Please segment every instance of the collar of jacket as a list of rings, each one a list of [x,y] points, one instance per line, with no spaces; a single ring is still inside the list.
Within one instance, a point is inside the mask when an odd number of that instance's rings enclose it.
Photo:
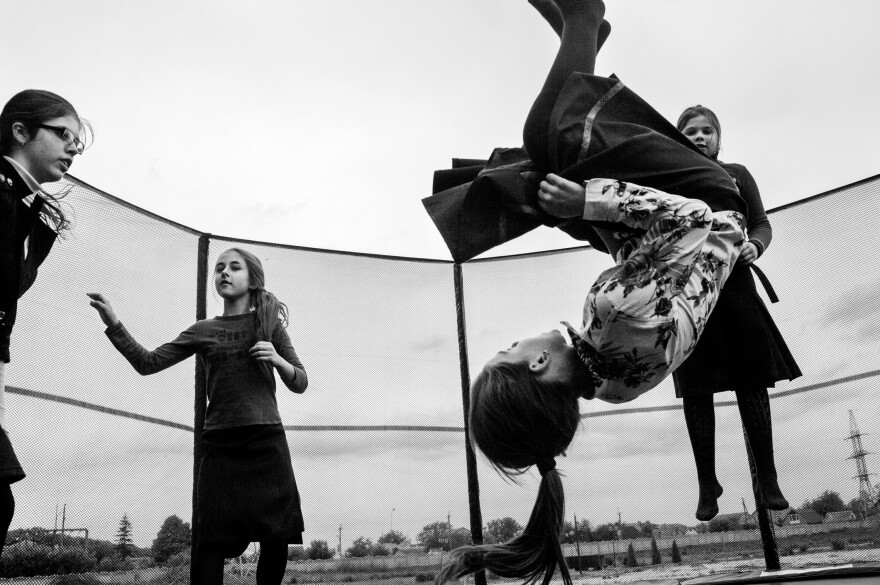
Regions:
[[[19,198],[22,198],[34,192],[29,188],[16,169],[2,156],[0,156],[0,183],[2,183],[1,189],[11,193]]]

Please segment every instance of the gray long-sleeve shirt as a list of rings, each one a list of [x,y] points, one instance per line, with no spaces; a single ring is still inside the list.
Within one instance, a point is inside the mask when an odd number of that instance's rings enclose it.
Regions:
[[[147,375],[163,370],[196,353],[204,362],[206,374],[208,402],[204,430],[260,424],[276,424],[281,422],[276,400],[274,371],[270,366],[251,357],[249,351],[257,341],[255,333],[255,314],[247,313],[228,317],[215,317],[197,322],[184,331],[174,340],[149,351],[138,343],[121,323],[107,329],[106,333],[113,344],[141,375]],[[286,332],[279,321],[273,332],[272,342],[278,354],[297,369],[297,377],[289,389],[301,394],[307,387],[307,376]]]

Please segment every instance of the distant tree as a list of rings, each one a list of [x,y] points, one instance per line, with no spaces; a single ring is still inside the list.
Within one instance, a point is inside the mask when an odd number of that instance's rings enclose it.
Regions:
[[[376,543],[372,548],[369,555],[376,556],[390,556],[391,552],[389,548],[380,543]]]
[[[126,512],[121,520],[116,536],[116,545],[115,549],[117,553],[121,558],[125,559],[131,556],[134,547],[132,537],[132,526]]]
[[[652,537],[655,530],[659,528],[659,526],[649,521],[644,521],[646,522],[641,523],[641,531],[643,536],[648,537]]]
[[[622,539],[632,539],[641,538],[645,536],[640,529],[636,526],[627,524],[620,525],[620,533]]]
[[[472,538],[470,530],[463,528],[459,528],[451,530],[451,549],[455,549],[464,546],[473,544]]]
[[[694,530],[699,534],[704,534],[708,532],[708,525],[706,522],[702,522],[700,523],[694,527]]]
[[[824,517],[827,513],[845,510],[846,506],[838,493],[830,490],[827,490],[813,500],[806,500],[803,504],[803,508],[810,508],[820,515]]]
[[[574,543],[576,539],[579,542],[592,542],[595,538],[588,520],[584,519],[578,521],[577,531],[576,532],[573,523],[569,521],[565,521],[563,527],[563,533],[562,542],[568,544]]]
[[[504,543],[517,536],[522,532],[523,528],[516,520],[510,517],[503,517],[505,518],[496,519],[489,521],[483,531],[483,538],[485,543],[490,544]]]
[[[306,550],[302,546],[297,545],[293,546],[288,546],[288,553],[287,557],[289,561],[301,561],[307,559],[308,557]]]
[[[90,540],[89,545],[89,549],[95,557],[96,562],[101,562],[102,559],[113,556],[115,545],[111,542],[103,540]]]
[[[369,556],[373,553],[374,546],[370,539],[362,536],[354,541],[351,547],[346,550],[345,555],[348,557],[364,557]]]
[[[658,545],[655,538],[652,538],[651,544],[652,550],[652,564],[657,565],[662,563],[662,559]]]
[[[312,540],[305,550],[307,558],[311,560],[325,560],[332,559],[335,555],[335,551],[329,548],[327,541],[321,540]]]
[[[867,514],[868,504],[865,499],[863,493],[862,497],[853,498],[847,505],[846,508],[854,513],[857,517],[861,519],[865,518]]]
[[[730,531],[735,529],[734,523],[728,518],[722,518],[716,517],[709,521],[707,528],[709,532],[725,532]]]
[[[631,542],[628,547],[627,553],[626,566],[632,567],[639,566],[634,547],[634,546]]]
[[[398,531],[389,531],[378,538],[377,542],[380,544],[387,544],[398,545],[404,542],[406,538],[404,534]]]
[[[446,522],[435,522],[424,527],[417,537],[417,541],[425,550],[436,549],[449,550],[449,537],[451,530],[450,524]]]
[[[154,560],[160,563],[164,563],[172,556],[185,550],[191,546],[192,531],[190,525],[175,515],[171,515],[165,520],[160,528],[158,533],[152,544],[152,553]]]
[[[50,546],[55,543],[55,536],[51,530],[47,530],[39,527],[31,528],[19,528],[10,530],[7,535],[6,542],[7,545],[13,544],[24,541],[30,541],[34,543],[43,544]]]
[[[682,561],[681,555],[676,541],[674,539],[672,543],[671,554],[671,559],[673,563],[681,563]]]
[[[608,523],[599,526],[594,529],[593,532],[595,539],[601,541],[618,540],[618,534],[617,525],[613,523]]]

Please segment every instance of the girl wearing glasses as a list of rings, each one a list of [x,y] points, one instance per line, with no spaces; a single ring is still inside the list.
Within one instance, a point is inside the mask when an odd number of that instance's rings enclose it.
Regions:
[[[38,268],[48,255],[58,236],[70,228],[70,222],[59,201],[62,196],[44,191],[40,185],[60,180],[73,164],[74,157],[83,151],[83,138],[87,125],[67,100],[51,92],[40,90],[25,90],[13,96],[0,113],[0,426],[3,430],[0,434],[0,554],[3,548],[14,510],[14,500],[10,485],[25,477],[5,430],[3,395],[5,388],[5,364],[10,361],[10,337],[16,318],[18,299],[33,285]]]

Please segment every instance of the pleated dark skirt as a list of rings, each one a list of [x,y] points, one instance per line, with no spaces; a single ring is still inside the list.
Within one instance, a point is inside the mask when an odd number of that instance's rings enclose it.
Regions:
[[[203,452],[197,485],[196,506],[198,539],[204,542],[255,542],[269,540],[286,542],[290,544],[302,544],[303,518],[288,445],[283,427],[278,425],[255,425],[228,429],[204,431],[203,436]]]
[[[746,265],[739,264],[733,271],[722,291],[717,304],[693,353],[673,374],[677,397],[702,395],[731,390],[744,390],[774,387],[776,382],[800,377],[801,372],[763,301],[758,294],[752,272]]]
[[[26,476],[18,460],[7,434],[4,430],[0,430],[0,482],[11,484],[21,480]]]

